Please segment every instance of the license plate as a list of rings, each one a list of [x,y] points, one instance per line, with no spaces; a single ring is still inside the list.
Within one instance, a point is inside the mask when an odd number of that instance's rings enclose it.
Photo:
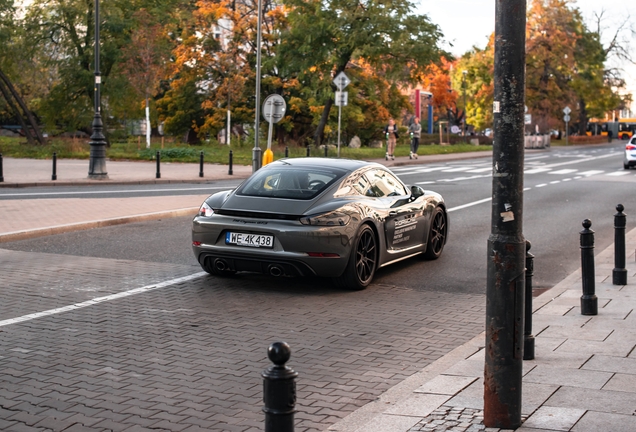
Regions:
[[[234,245],[251,247],[262,248],[273,248],[274,240],[274,236],[270,235],[265,235],[242,233],[230,232],[226,232],[226,244],[230,244]]]

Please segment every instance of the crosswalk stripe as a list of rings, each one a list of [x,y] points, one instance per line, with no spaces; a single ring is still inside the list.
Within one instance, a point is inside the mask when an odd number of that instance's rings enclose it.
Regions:
[[[630,174],[629,172],[625,171],[618,171],[614,172],[606,174],[608,176],[622,176]]]
[[[575,169],[560,169],[562,170],[552,171],[548,173],[551,174],[560,175],[565,174],[569,174],[579,171]]]
[[[589,170],[591,171],[587,171],[578,173],[579,175],[586,176],[590,176],[604,173],[604,171],[602,170]]]
[[[533,169],[527,170],[526,169],[525,174],[532,174],[546,172],[551,170],[551,168],[535,168]]]
[[[490,171],[492,170],[492,167],[485,167],[487,168],[483,168],[473,169],[466,172],[473,173],[480,173]]]

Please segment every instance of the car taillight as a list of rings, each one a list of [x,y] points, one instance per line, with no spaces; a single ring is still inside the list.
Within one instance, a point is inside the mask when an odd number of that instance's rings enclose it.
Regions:
[[[214,213],[214,211],[208,204],[204,202],[201,207],[198,214],[200,216],[204,216],[208,217],[213,215]]]
[[[626,150],[632,150],[636,149],[636,145],[632,144],[627,144],[626,146]]]

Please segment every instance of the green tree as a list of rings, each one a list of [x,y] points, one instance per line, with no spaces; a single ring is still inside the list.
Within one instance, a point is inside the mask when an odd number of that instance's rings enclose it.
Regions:
[[[315,125],[314,140],[317,145],[321,143],[334,101],[335,87],[331,82],[336,75],[353,67],[361,59],[394,86],[403,85],[414,82],[415,77],[422,73],[431,62],[438,60],[442,52],[438,45],[441,34],[439,28],[424,15],[413,14],[414,4],[407,0],[336,0],[332,1],[312,0],[284,0],[288,13],[287,18],[289,26],[281,31],[281,42],[278,48],[278,69],[283,76],[297,76],[302,89],[302,97],[311,102],[313,114],[319,114],[314,120]]]

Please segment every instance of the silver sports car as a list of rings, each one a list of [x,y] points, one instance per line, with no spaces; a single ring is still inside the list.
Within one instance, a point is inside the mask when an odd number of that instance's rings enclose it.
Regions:
[[[261,168],[234,190],[216,193],[205,200],[193,222],[193,251],[203,270],[215,275],[231,275],[241,271],[265,273],[274,276],[330,276],[337,286],[350,289],[364,289],[372,280],[376,269],[419,254],[428,259],[437,259],[442,253],[448,235],[448,216],[443,198],[438,194],[416,186],[406,187],[391,171],[379,164],[353,160],[315,158],[296,158],[276,161]]]

